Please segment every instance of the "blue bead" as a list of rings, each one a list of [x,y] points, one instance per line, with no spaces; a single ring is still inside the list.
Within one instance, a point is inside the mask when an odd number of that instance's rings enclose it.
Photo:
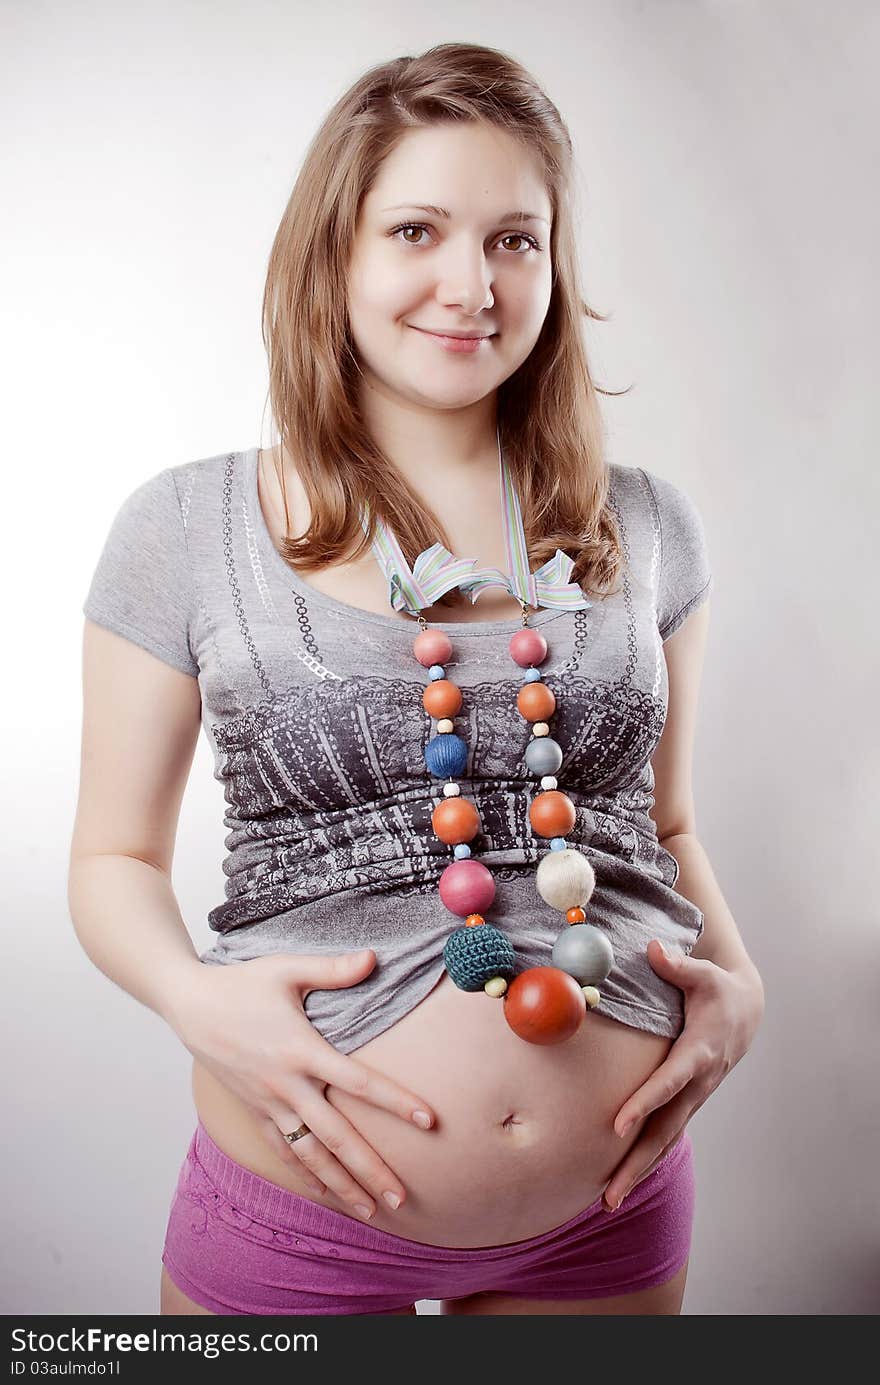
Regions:
[[[540,681],[542,676],[540,670],[534,667],[530,667],[524,671],[524,682],[531,682]]]
[[[469,858],[471,855],[471,849],[469,845],[463,843],[454,846],[454,853],[455,859]]]
[[[438,664],[430,666],[429,674],[432,681],[434,681],[445,678],[445,671],[444,667]]]
[[[431,738],[426,745],[424,754],[428,769],[436,778],[449,778],[463,773],[467,764],[468,752],[467,745],[461,737],[454,733],[440,733]]]
[[[561,837],[556,837],[550,840],[550,849],[554,851],[558,851],[567,849],[567,844],[565,838]]]

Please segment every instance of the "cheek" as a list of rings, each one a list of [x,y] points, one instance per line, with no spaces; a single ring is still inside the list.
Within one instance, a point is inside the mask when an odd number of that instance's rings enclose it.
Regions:
[[[503,292],[505,301],[524,325],[543,322],[549,305],[551,293],[551,273],[548,265],[536,265],[529,272],[510,276],[499,284],[498,298]]]

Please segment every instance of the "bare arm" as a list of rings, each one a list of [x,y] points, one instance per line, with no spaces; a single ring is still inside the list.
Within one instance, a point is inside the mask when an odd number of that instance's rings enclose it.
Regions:
[[[669,696],[666,724],[652,760],[655,778],[655,801],[652,812],[661,844],[680,864],[675,889],[704,913],[704,930],[691,954],[695,958],[710,960],[728,971],[749,975],[760,989],[761,984],[757,969],[749,956],[721,890],[707,854],[697,835],[692,780],[692,763],[700,684],[710,617],[710,602],[704,602],[663,645],[668,670]]]
[[[117,985],[161,1016],[179,1034],[179,1003],[186,994],[188,983],[200,974],[201,965],[184,922],[169,877],[151,863],[121,853],[80,855],[71,860],[68,887],[68,902],[77,938],[92,962]]]
[[[83,640],[83,728],[79,796],[70,854],[68,901],[76,936],[94,964],[123,989],[177,1028],[177,1002],[201,966],[184,922],[171,884],[171,866],[180,807],[200,728],[201,705],[197,679],[176,670],[139,647],[87,620]]]

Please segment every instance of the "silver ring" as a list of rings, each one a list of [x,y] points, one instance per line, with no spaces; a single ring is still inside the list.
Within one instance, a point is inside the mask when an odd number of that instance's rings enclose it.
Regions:
[[[290,1144],[301,1138],[305,1135],[311,1133],[310,1129],[306,1124],[302,1124],[297,1130],[289,1134],[282,1133],[285,1140]]]

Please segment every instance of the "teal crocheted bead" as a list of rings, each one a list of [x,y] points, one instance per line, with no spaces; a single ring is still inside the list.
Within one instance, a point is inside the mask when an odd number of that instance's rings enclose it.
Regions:
[[[514,950],[506,935],[490,924],[482,924],[471,927],[464,926],[451,933],[445,944],[443,954],[444,964],[453,982],[462,990],[472,992],[482,990],[486,982],[497,976],[510,980],[515,974],[516,959]]]

